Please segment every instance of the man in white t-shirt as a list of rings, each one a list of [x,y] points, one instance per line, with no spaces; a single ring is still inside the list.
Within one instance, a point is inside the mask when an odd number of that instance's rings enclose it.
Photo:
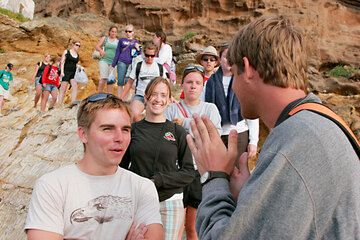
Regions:
[[[135,94],[131,102],[130,106],[132,114],[133,121],[138,121],[142,119],[142,113],[145,107],[144,102],[144,93],[147,86],[150,81],[155,78],[160,76],[161,77],[166,78],[166,69],[162,65],[157,63],[154,59],[156,55],[157,49],[156,45],[152,43],[147,43],[144,48],[144,55],[145,61],[138,62],[129,75],[129,79],[125,86],[121,99],[125,100],[130,89],[135,80]]]
[[[25,227],[28,238],[32,240],[41,239],[51,240],[66,239],[137,239],[137,237],[149,239],[162,239],[163,235],[158,196],[154,184],[148,179],[141,177],[118,166],[130,142],[130,134],[131,130],[130,113],[126,105],[118,98],[111,94],[100,93],[89,96],[81,102],[77,116],[78,126],[78,135],[83,143],[85,149],[83,158],[75,164],[60,168],[41,177],[36,183],[32,195]]]

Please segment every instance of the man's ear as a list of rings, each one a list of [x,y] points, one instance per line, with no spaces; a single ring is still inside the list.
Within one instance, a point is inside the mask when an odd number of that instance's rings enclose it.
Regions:
[[[77,133],[79,137],[82,142],[82,143],[86,144],[88,142],[87,135],[87,130],[83,127],[79,127],[78,126]]]
[[[254,70],[249,61],[247,57],[243,57],[244,68],[244,72],[247,79],[252,79],[254,76],[254,72],[253,72]]]

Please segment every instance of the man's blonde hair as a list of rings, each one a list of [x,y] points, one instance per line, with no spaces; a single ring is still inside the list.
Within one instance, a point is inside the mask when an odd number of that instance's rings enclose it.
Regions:
[[[95,118],[96,114],[97,111],[101,109],[118,109],[128,114],[130,119],[130,111],[128,105],[122,101],[117,97],[111,94],[100,93],[104,95],[102,96],[108,96],[105,98],[100,100],[94,101],[90,101],[90,99],[94,96],[98,95],[99,94],[94,94],[84,99],[80,104],[77,115],[77,119],[78,127],[82,127],[88,129],[89,129]]]
[[[257,70],[264,83],[284,88],[290,88],[306,90],[307,85],[306,68],[307,56],[305,43],[300,31],[293,26],[289,19],[282,16],[277,16],[273,17],[263,17],[256,20],[243,27],[236,35],[231,44],[227,56],[230,65],[236,64],[239,70],[238,74],[242,72],[244,67],[243,62],[243,57],[247,57],[251,66]]]

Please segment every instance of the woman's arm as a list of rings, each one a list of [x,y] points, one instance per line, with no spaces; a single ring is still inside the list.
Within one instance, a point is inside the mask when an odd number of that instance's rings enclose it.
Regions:
[[[105,50],[104,52],[103,45],[105,41],[106,37],[107,36],[104,36],[100,38],[95,48],[98,52],[99,51],[101,56],[104,56],[105,54]]]
[[[61,60],[61,76],[62,78],[65,74],[64,73],[64,65],[65,63],[67,50],[66,49],[63,53]]]

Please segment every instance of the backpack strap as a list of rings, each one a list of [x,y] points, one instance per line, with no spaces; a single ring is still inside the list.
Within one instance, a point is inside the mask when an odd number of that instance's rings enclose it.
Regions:
[[[355,135],[352,131],[348,126],[344,120],[330,109],[320,103],[303,103],[294,108],[290,111],[288,115],[291,116],[303,110],[308,110],[321,115],[322,116],[327,118],[335,123],[345,134],[349,140],[356,153],[359,158],[360,156],[360,144]]]
[[[160,77],[163,77],[163,74],[164,70],[162,69],[164,69],[163,65],[162,65],[158,63],[157,62],[159,69]]]
[[[141,61],[136,64],[135,75],[135,79],[136,77],[135,81],[136,85],[135,83],[135,94],[136,92],[136,91],[138,84],[139,77],[140,71],[142,64],[143,61]]]

